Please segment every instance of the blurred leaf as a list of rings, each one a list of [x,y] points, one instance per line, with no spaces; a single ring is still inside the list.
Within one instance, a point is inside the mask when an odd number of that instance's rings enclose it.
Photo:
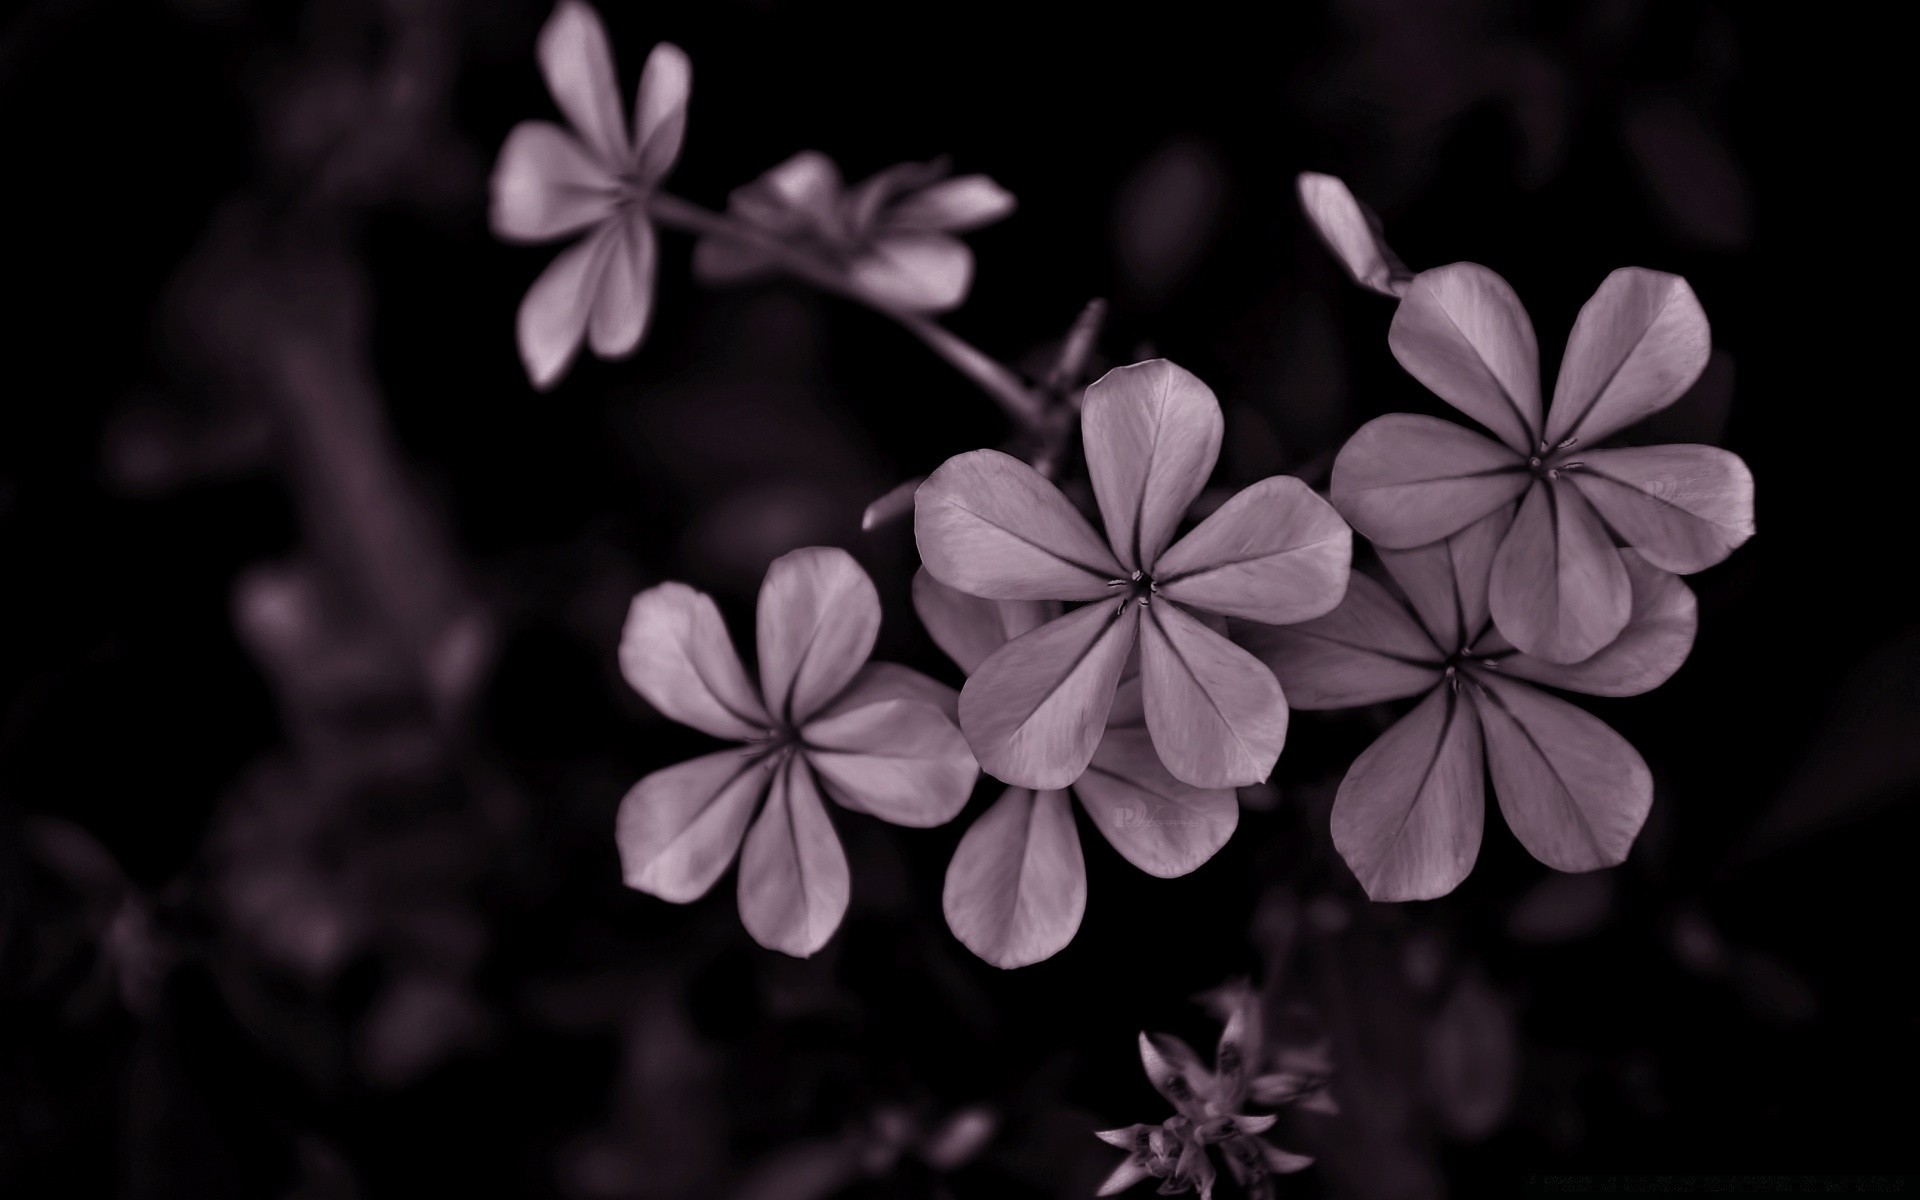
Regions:
[[[1514,906],[1508,916],[1507,930],[1515,940],[1537,944],[1551,944],[1579,939],[1597,932],[1605,922],[1614,902],[1616,887],[1612,872],[1599,871],[1575,874],[1552,873],[1532,887]]]
[[[1192,140],[1175,140],[1154,151],[1122,185],[1115,202],[1114,229],[1117,256],[1123,277],[1136,298],[1155,305],[1167,301],[1197,268],[1216,236],[1225,206],[1227,183],[1223,167],[1214,151]]]
[[[1621,130],[1645,185],[1659,211],[1678,234],[1707,247],[1728,251],[1745,246],[1751,237],[1751,198],[1746,176],[1718,133],[1689,105],[1672,97],[1642,97],[1625,105]]]
[[[1515,1023],[1507,1002],[1475,971],[1462,976],[1451,997],[1431,1021],[1426,1032],[1425,1095],[1446,1131],[1464,1140],[1480,1140],[1504,1124],[1518,1089],[1520,1051]]]

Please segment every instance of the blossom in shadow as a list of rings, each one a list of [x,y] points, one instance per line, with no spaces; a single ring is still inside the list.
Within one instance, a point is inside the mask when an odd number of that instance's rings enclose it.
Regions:
[[[585,233],[537,278],[518,309],[517,340],[522,361],[534,386],[545,391],[559,381],[585,340],[602,359],[620,358],[637,349],[650,322],[658,258],[656,234],[647,212],[648,199],[679,157],[685,129],[692,65],[680,47],[661,42],[650,54],[640,77],[631,133],[621,107],[612,55],[604,27],[595,11],[578,0],[563,0],[538,36],[538,60],[550,91],[572,128],[536,120],[522,122],[510,132],[492,174],[490,218],[494,235],[513,243],[547,243]]]
[[[1311,1066],[1278,1067],[1264,1036],[1259,997],[1242,981],[1216,990],[1203,1000],[1224,1023],[1211,1069],[1186,1042],[1170,1035],[1140,1033],[1139,1050],[1148,1079],[1177,1112],[1158,1125],[1140,1124],[1100,1132],[1095,1136],[1130,1153],[1099,1188],[1099,1196],[1117,1194],[1148,1178],[1161,1179],[1160,1194],[1195,1192],[1210,1198],[1218,1175],[1208,1149],[1216,1151],[1246,1195],[1271,1198],[1273,1176],[1301,1171],[1314,1160],[1280,1148],[1262,1136],[1276,1124],[1277,1115],[1244,1113],[1249,1102],[1268,1107],[1294,1105],[1322,1112],[1334,1111],[1326,1089],[1328,1072],[1324,1057]]]
[[[1008,788],[967,830],[948,865],[942,905],[954,935],[980,958],[1006,969],[1046,960],[1072,941],[1084,916],[1087,887],[1085,865],[1069,797],[1070,790],[1109,843],[1139,869],[1163,879],[1185,875],[1208,861],[1229,839],[1237,826],[1238,805],[1232,789],[1195,789],[1170,776],[1155,753],[1145,724],[1139,675],[1133,673],[1120,682],[1105,732],[1085,773],[1067,789]],[[922,568],[912,584],[916,611],[933,638],[963,670],[972,671],[1004,644],[1058,616],[1059,604],[1048,601],[993,601],[970,596],[942,584]]]
[[[743,924],[761,945],[803,958],[817,951],[838,927],[850,896],[847,860],[820,797],[895,824],[927,828],[950,820],[965,803],[979,772],[950,716],[952,690],[902,666],[868,662],[882,618],[874,585],[849,554],[834,548],[807,548],[787,554],[770,565],[758,599],[759,688],[750,684],[712,598],[680,583],[663,583],[634,597],[618,653],[625,678],[650,703],[676,721],[741,745],[652,773],[631,788],[619,807],[616,834],[626,884],[672,902],[692,902],[706,893],[740,851],[738,898]]]
[[[975,264],[971,250],[956,236],[1004,220],[1015,208],[1014,196],[982,173],[949,177],[945,161],[899,164],[849,187],[834,162],[819,151],[801,151],[730,195],[728,214],[767,237],[818,260],[843,276],[851,287],[877,304],[911,312],[942,312],[962,304],[971,284]],[[709,236],[697,243],[694,259],[695,274],[710,284],[739,283],[779,273],[776,255],[746,241]]]
[[[1698,444],[1598,448],[1605,438],[1671,405],[1702,374],[1711,348],[1707,318],[1684,278],[1638,267],[1611,273],[1576,318],[1549,408],[1542,409],[1535,337],[1528,317],[1508,283],[1482,265],[1458,263],[1419,273],[1409,284],[1393,319],[1388,342],[1403,367],[1443,399],[1491,430],[1491,438],[1430,415],[1389,414],[1364,425],[1339,452],[1332,475],[1331,498],[1355,529],[1385,549],[1408,549],[1444,539],[1488,515],[1517,509],[1492,560],[1489,601],[1492,619],[1510,643],[1536,658],[1563,664],[1583,661],[1614,641],[1631,620],[1634,588],[1616,542],[1631,548],[1649,565],[1684,575],[1722,561],[1753,533],[1753,480],[1743,460],[1728,451]]]
[[[1177,542],[1174,533],[1217,462],[1223,427],[1222,411],[1210,388],[1165,359],[1114,369],[1086,390],[1082,413],[1083,440],[1093,489],[1107,531],[1104,539],[1058,489],[1026,463],[996,450],[978,450],[949,459],[917,490],[914,521],[921,558],[934,578],[967,594],[994,600],[1088,602],[1010,641],[979,664],[960,695],[959,720],[984,770],[1012,784],[1046,792],[1080,780],[1102,739],[1120,681],[1138,643],[1144,719],[1155,752],[1172,776],[1195,787],[1218,788],[1257,783],[1271,771],[1285,738],[1287,701],[1271,672],[1197,613],[1277,624],[1307,620],[1332,610],[1345,590],[1352,534],[1333,508],[1296,477],[1270,477],[1232,496]]]
[[[1481,846],[1486,775],[1510,828],[1535,858],[1561,871],[1586,871],[1619,864],[1629,852],[1652,804],[1649,768],[1630,744],[1600,720],[1534,685],[1608,697],[1641,694],[1666,681],[1688,656],[1698,623],[1695,599],[1683,582],[1633,551],[1612,550],[1632,592],[1626,629],[1606,649],[1574,665],[1560,664],[1516,650],[1491,622],[1489,577],[1514,517],[1503,507],[1443,541],[1408,551],[1381,551],[1381,557],[1405,599],[1358,571],[1340,608],[1316,621],[1285,629],[1246,628],[1242,640],[1280,676],[1295,704],[1305,709],[1338,709],[1420,696],[1421,701],[1357,758],[1341,783],[1330,818],[1334,843],[1369,896],[1376,900],[1428,899],[1450,893],[1469,873]]]

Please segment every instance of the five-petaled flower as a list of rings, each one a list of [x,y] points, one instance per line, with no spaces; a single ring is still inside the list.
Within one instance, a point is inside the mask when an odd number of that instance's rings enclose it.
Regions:
[[[1537,658],[1568,664],[1588,658],[1621,635],[1632,609],[1632,588],[1616,540],[1663,570],[1689,574],[1719,562],[1753,533],[1751,474],[1738,456],[1700,444],[1598,449],[1600,441],[1674,402],[1700,375],[1711,349],[1707,319],[1690,287],[1679,277],[1634,267],[1613,271],[1582,309],[1569,336],[1550,408],[1542,412],[1535,332],[1509,284],[1484,266],[1458,262],[1414,276],[1393,318],[1388,343],[1401,364],[1428,388],[1491,431],[1496,440],[1435,417],[1394,413],[1366,424],[1343,446],[1334,468],[1330,496],[1355,529],[1383,548],[1404,549],[1436,542],[1497,510],[1519,507],[1493,559],[1489,597],[1493,622],[1511,643]]]
[[[1558,664],[1517,651],[1489,621],[1489,573],[1513,517],[1504,506],[1440,543],[1380,555],[1406,602],[1367,575],[1355,572],[1343,605],[1322,619],[1285,629],[1247,628],[1241,637],[1283,680],[1295,704],[1305,709],[1333,709],[1425,696],[1354,761],[1337,794],[1331,821],[1334,843],[1370,897],[1376,900],[1427,899],[1447,894],[1467,876],[1479,852],[1484,818],[1484,777],[1489,773],[1505,821],[1535,858],[1561,871],[1589,871],[1624,860],[1651,806],[1652,782],[1646,763],[1624,738],[1590,714],[1533,686],[1537,684],[1599,696],[1635,696],[1660,685],[1676,671],[1691,649],[1697,623],[1696,602],[1686,584],[1633,551],[1611,549],[1631,587],[1631,611],[1624,632],[1604,650],[1574,665]]]
[[[1170,1035],[1140,1033],[1139,1050],[1148,1081],[1176,1108],[1176,1115],[1157,1125],[1140,1124],[1096,1133],[1099,1138],[1130,1153],[1098,1190],[1101,1197],[1118,1193],[1147,1178],[1161,1179],[1160,1194],[1177,1194],[1192,1190],[1210,1199],[1217,1173],[1206,1150],[1216,1148],[1236,1181],[1249,1196],[1272,1197],[1272,1176],[1300,1171],[1312,1163],[1312,1158],[1283,1150],[1260,1136],[1276,1123],[1276,1115],[1243,1113],[1248,1101],[1271,1107],[1295,1105],[1323,1112],[1334,1111],[1324,1071],[1269,1067],[1258,995],[1243,982],[1223,987],[1210,997],[1210,1007],[1225,1020],[1211,1070],[1185,1042]]]
[[[647,213],[647,200],[678,159],[684,134],[691,73],[688,57],[676,46],[662,42],[650,53],[640,78],[631,137],[622,111],[612,56],[603,25],[594,10],[578,0],[562,0],[538,37],[538,58],[551,94],[573,128],[569,131],[546,121],[524,121],[509,132],[491,180],[491,223],[496,236],[511,242],[546,243],[587,231],[586,237],[562,252],[531,286],[517,313],[517,339],[522,360],[535,388],[550,389],[567,369],[584,338],[601,358],[619,358],[637,349],[650,321],[657,264],[656,234]]]
[[[1117,688],[1138,641],[1144,715],[1152,746],[1173,777],[1199,788],[1223,788],[1259,782],[1271,771],[1285,738],[1288,706],[1273,673],[1193,611],[1280,625],[1310,619],[1334,609],[1345,590],[1352,533],[1331,506],[1295,477],[1270,477],[1236,494],[1175,544],[1176,529],[1216,463],[1224,425],[1219,403],[1203,382],[1168,361],[1155,360],[1113,370],[1086,390],[1082,413],[1083,440],[1093,490],[1106,527],[1105,541],[1055,486],[1026,464],[997,450],[978,450],[949,459],[917,490],[914,523],[922,560],[933,577],[965,593],[993,600],[1089,602],[1013,640],[981,662],[960,694],[959,720],[984,770],[1009,783],[1042,791],[1064,788],[1081,778],[1101,741]]]
[[[820,152],[803,150],[730,195],[728,214],[843,275],[851,289],[884,306],[912,312],[942,312],[960,305],[969,290],[975,266],[971,250],[956,235],[995,223],[1014,211],[1015,198],[986,175],[976,174],[948,178],[946,162],[900,164],[848,188],[832,160]],[[741,282],[777,272],[780,266],[772,254],[747,242],[711,235],[696,245],[693,268],[699,277],[713,284]]]
[[[625,626],[618,656],[625,678],[645,699],[676,721],[742,745],[649,774],[627,793],[619,808],[616,834],[626,884],[675,903],[704,896],[742,846],[738,890],[742,922],[761,945],[801,957],[817,951],[838,927],[849,899],[848,864],[820,798],[823,791],[843,806],[900,825],[924,827],[945,823],[963,807],[979,772],[951,719],[952,690],[903,666],[868,662],[882,618],[877,594],[865,572],[842,549],[808,548],[787,554],[770,565],[757,602],[760,689],[752,688],[711,598],[681,583],[664,583],[635,596]]]
[[[1084,914],[1087,888],[1085,865],[1067,791],[1008,788],[963,835],[946,874],[942,903],[953,934],[977,955],[1002,969],[1028,965],[1056,954],[1074,938]],[[1120,682],[1105,732],[1087,770],[1070,788],[1101,833],[1127,860],[1150,875],[1169,879],[1189,873],[1210,859],[1230,838],[1238,821],[1238,801],[1232,789],[1194,789],[1169,775],[1154,751],[1144,723],[1139,677],[1133,674]],[[970,596],[945,586],[922,569],[912,583],[916,610],[934,640],[963,670],[972,671],[1005,643],[1059,616],[1059,604],[1048,601],[993,601]]]

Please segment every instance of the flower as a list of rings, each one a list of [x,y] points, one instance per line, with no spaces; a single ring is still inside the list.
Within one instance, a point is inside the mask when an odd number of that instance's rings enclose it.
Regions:
[[[692,66],[681,48],[662,42],[650,53],[640,78],[631,139],[619,102],[615,70],[604,27],[595,11],[578,0],[562,0],[540,33],[537,55],[551,94],[572,125],[571,132],[547,121],[523,121],[508,134],[492,176],[490,218],[494,234],[505,241],[530,244],[553,242],[586,231],[586,236],[561,253],[528,290],[517,314],[517,340],[523,363],[536,389],[551,389],[568,367],[584,339],[603,360],[621,357],[637,349],[650,320],[657,263],[656,235],[647,213],[647,200],[678,159],[684,134]]]
[[[1067,791],[1009,788],[972,824],[957,847],[944,880],[943,908],[954,935],[979,957],[1003,969],[1028,965],[1052,956],[1073,940],[1084,914],[1087,884],[1084,862]],[[1145,725],[1138,673],[1121,680],[1104,734],[1087,770],[1070,788],[1101,833],[1123,857],[1148,874],[1163,878],[1183,876],[1208,861],[1229,839],[1237,826],[1238,802],[1231,789],[1193,789],[1169,775],[1154,751]],[[922,568],[912,583],[916,611],[937,644],[964,670],[971,671],[1010,640],[1059,616],[1059,604],[1041,601],[993,601],[966,595],[939,582]]]
[[[1331,498],[1355,529],[1382,547],[1401,550],[1435,542],[1518,500],[1518,511],[1492,561],[1491,617],[1511,644],[1538,658],[1565,664],[1587,658],[1619,637],[1632,611],[1632,588],[1615,539],[1658,568],[1688,574],[1719,562],[1753,533],[1751,474],[1738,456],[1710,446],[1682,445],[1597,449],[1597,442],[1671,404],[1698,378],[1710,354],[1707,319],[1685,279],[1640,268],[1617,269],[1604,281],[1574,322],[1549,411],[1542,415],[1535,338],[1527,315],[1507,283],[1482,265],[1458,263],[1420,273],[1410,283],[1392,322],[1388,343],[1403,366],[1436,394],[1495,433],[1497,441],[1435,417],[1392,413],[1363,426],[1339,452],[1332,475]]]
[[[1342,180],[1333,176],[1305,171],[1297,176],[1296,187],[1300,202],[1320,238],[1358,285],[1381,294],[1396,297],[1404,295],[1414,277],[1386,243],[1378,217],[1355,197]]]
[[[1300,708],[1329,710],[1423,695],[1423,699],[1356,759],[1338,790],[1331,818],[1333,841],[1367,893],[1374,900],[1428,899],[1448,893],[1467,876],[1480,849],[1487,772],[1508,825],[1534,858],[1560,871],[1589,871],[1623,862],[1651,806],[1652,776],[1634,748],[1600,720],[1532,684],[1601,696],[1634,696],[1658,686],[1677,670],[1691,649],[1697,623],[1696,602],[1686,585],[1633,551],[1612,550],[1631,587],[1631,611],[1625,630],[1609,647],[1575,665],[1559,664],[1517,651],[1490,623],[1489,574],[1514,518],[1503,506],[1441,542],[1407,551],[1381,551],[1384,566],[1406,595],[1404,602],[1372,578],[1356,571],[1341,608],[1316,621],[1285,629],[1245,629],[1242,639],[1274,670]]]
[[[932,576],[970,596],[1015,601],[1092,601],[1018,637],[982,661],[960,694],[960,723],[984,770],[1008,783],[1041,790],[1061,789],[1081,778],[1099,745],[1120,679],[1138,642],[1145,722],[1156,754],[1175,778],[1199,788],[1222,788],[1259,782],[1271,771],[1285,737],[1286,699],[1271,672],[1190,610],[1281,625],[1322,615],[1339,603],[1349,568],[1352,534],[1333,509],[1295,477],[1272,477],[1239,492],[1169,549],[1176,528],[1216,463],[1224,422],[1214,394],[1192,374],[1162,359],[1112,370],[1086,390],[1082,415],[1083,439],[1092,485],[1107,531],[1106,542],[1053,485],[1024,462],[995,450],[978,450],[949,459],[917,490],[914,528],[922,559]]]
[[[852,287],[880,305],[912,312],[940,312],[959,306],[969,290],[974,266],[972,252],[954,234],[973,231],[1004,219],[1015,207],[1014,197],[987,176],[978,174],[946,178],[946,162],[896,165],[849,189],[832,160],[820,152],[803,150],[730,195],[728,214],[843,271]],[[736,283],[775,273],[779,267],[771,254],[744,242],[709,235],[695,246],[695,273],[710,284]]]
[[[625,795],[615,829],[626,884],[677,904],[704,896],[742,846],[738,901],[744,926],[761,945],[803,958],[818,950],[837,928],[848,902],[848,866],[820,796],[901,826],[930,827],[951,819],[965,803],[979,772],[951,718],[952,690],[903,666],[867,662],[881,624],[878,596],[869,578],[844,550],[811,547],[784,555],[770,566],[758,597],[759,690],[752,688],[711,598],[681,583],[664,583],[634,597],[618,655],[626,680],[664,715],[741,745],[649,774]],[[771,798],[748,829],[763,797]]]
[[[1253,1074],[1268,1058],[1257,994],[1242,981],[1217,990],[1206,1001],[1224,1021],[1212,1071],[1183,1040],[1169,1035],[1140,1033],[1139,1050],[1148,1080],[1178,1111],[1158,1126],[1141,1124],[1096,1133],[1099,1138],[1130,1153],[1101,1186],[1097,1195],[1114,1195],[1149,1177],[1162,1179],[1161,1195],[1197,1190],[1204,1199],[1211,1196],[1216,1174],[1206,1148],[1217,1147],[1236,1181],[1251,1195],[1271,1195],[1271,1176],[1302,1171],[1313,1159],[1281,1149],[1260,1136],[1277,1122],[1274,1114],[1250,1115],[1241,1111],[1248,1099],[1270,1106],[1296,1104],[1324,1112],[1335,1111],[1325,1093],[1326,1073],[1283,1070]]]

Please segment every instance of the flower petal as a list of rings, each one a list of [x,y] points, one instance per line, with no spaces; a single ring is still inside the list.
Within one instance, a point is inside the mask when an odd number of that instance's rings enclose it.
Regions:
[[[762,694],[769,712],[777,719],[798,727],[841,693],[865,664],[877,637],[881,619],[879,600],[871,580],[851,555],[837,548],[811,547],[790,552],[771,563],[761,588],[757,608],[757,637]]]
[[[964,300],[972,282],[974,267],[972,251],[961,241],[944,233],[899,233],[878,237],[847,268],[851,284],[881,306],[911,312],[943,312],[956,307]]]
[[[1086,772],[1073,785],[1074,792],[1109,843],[1132,864],[1148,874],[1166,879],[1188,874],[1212,858],[1231,837],[1237,825],[1239,805],[1232,789],[1198,789],[1177,781],[1162,764],[1146,728],[1109,729]]]
[[[1117,1165],[1096,1191],[1096,1196],[1105,1197],[1119,1194],[1151,1176],[1143,1160],[1137,1157],[1130,1156]]]
[[[1429,900],[1450,893],[1469,873],[1480,849],[1485,814],[1481,735],[1474,708],[1453,686],[1440,686],[1358,757],[1341,783],[1330,820],[1335,847],[1373,901]]]
[[[1753,534],[1753,479],[1744,461],[1728,451],[1704,445],[1663,445],[1659,446],[1595,450],[1582,454],[1582,467],[1566,474],[1625,543],[1640,551],[1654,565],[1686,575],[1722,561]]]
[[[969,232],[1003,220],[1014,211],[1017,202],[1011,193],[984,174],[972,174],[939,181],[903,199],[888,215],[886,222],[889,228],[901,231],[935,231],[953,233]]]
[[[1309,710],[1350,708],[1421,694],[1440,680],[1444,657],[1404,605],[1371,577],[1355,571],[1339,609],[1316,620],[1286,627],[1236,625],[1235,638],[1277,675],[1288,703],[1294,708]]]
[[[732,861],[755,807],[768,788],[769,774],[752,749],[740,748],[712,754],[654,772],[630,789],[620,804],[616,821],[616,840],[626,885],[676,903],[690,902],[705,894]]]
[[[937,580],[923,567],[917,570],[911,584],[915,611],[935,643],[967,674],[1006,642],[1036,628],[1059,615],[1059,604],[1045,601],[994,601],[966,594]]]
[[[952,933],[977,956],[1000,968],[1023,967],[1050,957],[1070,943],[1081,923],[1086,902],[1086,876],[1081,848],[1067,795],[1059,790],[1038,793],[1010,787],[964,834],[947,869],[943,891],[943,910]]]
[[[605,360],[628,355],[640,344],[652,314],[657,266],[657,243],[654,229],[644,217],[628,216],[614,223],[608,254],[590,314],[588,341],[595,353]]]
[[[806,755],[831,796],[842,805],[903,826],[930,827],[949,821],[963,808],[980,773],[963,735],[939,707],[920,700],[890,699],[814,718],[802,731]]]
[[[1435,645],[1450,652],[1466,648],[1485,630],[1490,619],[1488,596],[1493,560],[1513,521],[1516,506],[1505,505],[1442,541],[1409,550],[1379,550],[1382,563],[1408,596]]]
[[[661,42],[653,48],[643,68],[637,89],[634,122],[635,172],[642,184],[650,186],[665,178],[678,158],[684,138],[692,70],[688,55],[676,44]]]
[[[1595,717],[1570,704],[1523,684],[1476,672],[1477,689],[1469,689],[1484,729],[1488,764],[1499,805],[1515,835],[1537,860],[1562,871],[1586,871],[1623,862],[1650,809],[1653,783],[1645,762],[1626,740]]]
[[[1401,365],[1430,390],[1496,434],[1509,447],[1523,456],[1534,450],[1542,423],[1537,344],[1528,315],[1506,280],[1482,265],[1462,262],[1419,273],[1407,288],[1389,330],[1389,346]]]
[[[1142,634],[1141,666],[1148,726],[1161,759],[1176,778],[1198,787],[1223,788],[1262,782],[1271,771],[1283,744],[1288,721],[1286,700],[1272,672],[1253,656],[1172,603],[1149,604]]]
[[[1022,461],[995,450],[979,450],[949,458],[915,493],[915,534],[926,569],[938,580],[971,595],[1008,600],[1092,600],[1110,596],[1109,582],[1126,574],[1088,522],[1053,485]]]
[[[835,700],[811,719],[818,721],[886,700],[910,700],[930,704],[944,712],[950,720],[957,722],[958,691],[911,668],[892,663],[869,661]]]
[[[1139,625],[1139,606],[1111,601],[1084,606],[1007,644],[982,663],[963,688],[960,701],[961,725],[983,770],[1012,784],[1042,790],[1066,787],[1083,774],[1098,745]]]
[[[537,58],[551,94],[586,143],[609,169],[618,170],[626,165],[631,153],[618,96],[617,78],[605,29],[596,10],[578,0],[562,0],[537,37]]]
[[[1357,283],[1380,294],[1397,297],[1405,293],[1414,276],[1386,244],[1377,217],[1354,197],[1344,182],[1336,177],[1305,171],[1296,178],[1299,199],[1318,235]]]
[[[1206,1115],[1201,1097],[1213,1091],[1213,1077],[1192,1048],[1179,1038],[1170,1035],[1141,1032],[1138,1045],[1144,1071],[1153,1087],[1183,1115],[1192,1120],[1204,1120]]]
[[[1330,491],[1332,502],[1355,529],[1380,546],[1410,549],[1446,537],[1522,495],[1532,477],[1517,454],[1492,440],[1452,422],[1415,414],[1389,414],[1364,424],[1343,446],[1334,463]]]
[[[796,153],[729,195],[729,210],[770,232],[791,235],[805,231],[815,236],[840,235],[838,210],[845,190],[838,167],[829,156],[817,151],[807,150]]]
[[[521,303],[516,320],[517,343],[524,366],[535,389],[550,389],[563,375],[577,353],[584,338],[590,313],[615,240],[611,224],[604,224],[587,237],[562,251],[534,282]]]
[[[769,803],[746,837],[740,864],[738,902],[743,924],[760,945],[797,957],[808,957],[820,949],[841,924],[849,901],[849,871],[845,855],[802,755],[792,755],[775,777]]]
[[[1315,1161],[1313,1157],[1284,1150],[1263,1139],[1254,1139],[1261,1153],[1267,1169],[1277,1174],[1287,1174],[1296,1173],[1312,1165]]]
[[[1697,629],[1697,603],[1691,590],[1675,575],[1655,567],[1631,550],[1620,552],[1632,588],[1632,608],[1628,624],[1618,638],[1590,658],[1565,666],[1518,653],[1496,660],[1500,673],[1559,688],[1601,696],[1640,695],[1662,684],[1676,672],[1690,653]]]
[[[1619,635],[1631,612],[1631,587],[1617,550],[1599,517],[1578,491],[1561,483],[1540,482],[1530,489],[1494,559],[1488,605],[1499,631],[1520,650],[1552,662],[1577,662],[1594,654]]]
[[[1195,376],[1167,360],[1157,359],[1112,370],[1086,389],[1082,410],[1083,441],[1089,472],[1113,551],[1127,568],[1151,569],[1218,461],[1224,418],[1213,392]]]
[[[1571,437],[1587,446],[1670,405],[1701,375],[1711,351],[1708,320],[1690,286],[1679,276],[1638,268],[1622,268],[1611,273],[1580,312],[1573,327],[1557,382],[1544,440],[1554,446]]]
[[[1235,494],[1157,560],[1153,570],[1161,595],[1212,613],[1272,624],[1290,624],[1322,616],[1337,606],[1345,590],[1352,554],[1352,532],[1333,507],[1297,478],[1275,475]]]
[[[616,183],[612,177],[572,134],[549,122],[525,121],[514,127],[502,147],[490,181],[489,224],[495,236],[509,242],[538,243],[560,238],[590,227],[613,213]]]
[[[743,740],[764,734],[773,726],[751,685],[730,640],[717,606],[710,597],[684,584],[669,581],[635,595],[623,627],[618,656],[623,675],[639,694],[670,719],[718,737]]]

